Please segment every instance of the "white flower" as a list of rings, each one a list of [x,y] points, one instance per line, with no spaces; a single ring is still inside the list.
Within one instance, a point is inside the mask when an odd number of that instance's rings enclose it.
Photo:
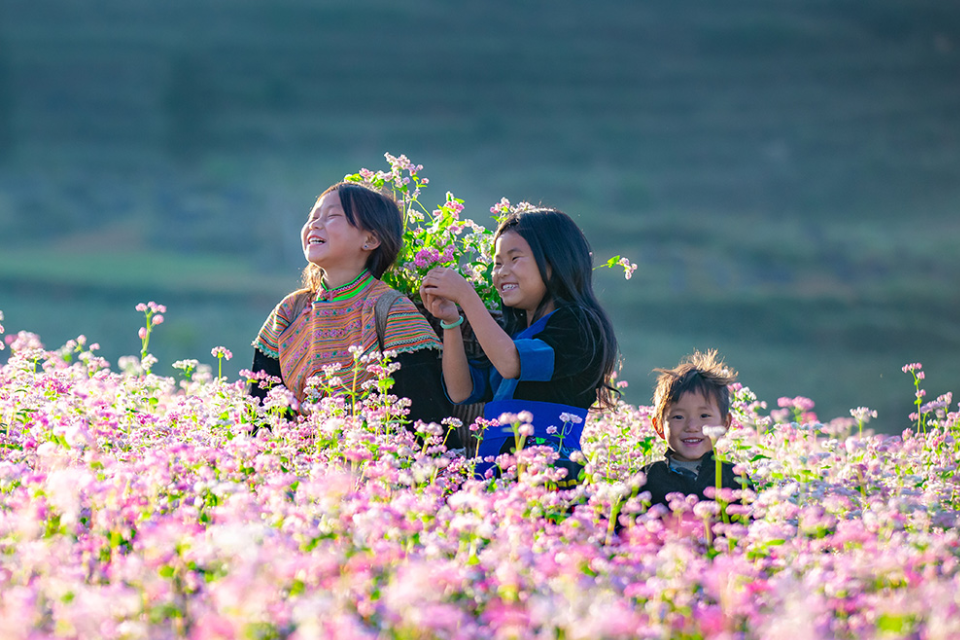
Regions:
[[[702,430],[704,435],[709,438],[714,443],[726,433],[726,427],[721,425],[717,426],[704,426]]]
[[[876,418],[878,414],[876,410],[872,410],[866,407],[858,407],[858,408],[850,410],[850,414],[859,422],[866,423],[872,418]]]

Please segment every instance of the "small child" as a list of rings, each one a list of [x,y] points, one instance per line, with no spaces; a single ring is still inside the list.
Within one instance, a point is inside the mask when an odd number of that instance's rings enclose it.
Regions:
[[[705,488],[716,486],[715,464],[713,454],[713,439],[718,437],[716,433],[708,435],[710,428],[724,432],[731,425],[729,385],[736,381],[736,372],[728,369],[722,361],[717,359],[717,351],[711,350],[706,353],[697,352],[687,357],[674,369],[656,369],[659,375],[653,398],[655,414],[651,420],[658,435],[667,441],[668,448],[664,460],[647,465],[643,470],[647,477],[646,486],[642,489],[651,492],[651,504],[668,505],[666,495],[676,492],[705,499]],[[721,469],[721,484],[724,488],[741,489],[743,479],[734,473],[733,465],[723,462]]]

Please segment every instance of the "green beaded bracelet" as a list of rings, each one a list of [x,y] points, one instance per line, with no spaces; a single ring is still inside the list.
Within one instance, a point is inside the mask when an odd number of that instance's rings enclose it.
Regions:
[[[439,324],[441,328],[445,330],[452,329],[461,325],[464,320],[464,316],[460,315],[457,320],[453,322],[448,324],[441,320]]]

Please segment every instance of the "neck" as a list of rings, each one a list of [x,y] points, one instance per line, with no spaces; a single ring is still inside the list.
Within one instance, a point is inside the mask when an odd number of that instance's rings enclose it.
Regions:
[[[527,326],[528,328],[537,320],[547,315],[555,310],[555,305],[552,299],[543,309],[541,314],[537,317],[535,317],[538,309],[526,310]]]
[[[363,267],[358,269],[354,268],[344,269],[324,269],[322,279],[323,285],[327,290],[331,290],[339,288],[356,280],[360,275],[367,270]]]

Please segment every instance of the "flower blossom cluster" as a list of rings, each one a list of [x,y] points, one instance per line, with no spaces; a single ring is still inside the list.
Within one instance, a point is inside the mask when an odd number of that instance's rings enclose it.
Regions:
[[[496,458],[500,472],[480,481],[471,472],[473,461],[443,444],[458,423],[400,425],[405,400],[389,396],[387,384],[352,406],[329,396],[298,409],[288,390],[275,384],[263,406],[244,393],[245,382],[194,378],[180,382],[134,367],[115,372],[79,338],[61,349],[46,350],[36,335],[24,333],[0,371],[0,635],[6,638],[264,637],[269,638],[599,638],[698,639],[960,637],[960,539],[957,411],[896,435],[851,432],[850,418],[811,427],[772,418],[745,386],[734,388],[733,425],[718,442],[718,454],[751,477],[754,488],[735,492],[725,489],[704,502],[677,497],[668,508],[648,506],[643,466],[663,456],[664,445],[651,428],[652,407],[624,405],[590,414],[584,426],[581,482],[573,489],[556,490],[563,473],[551,448],[535,446]],[[523,412],[500,419],[518,425],[518,437],[527,437],[532,414]],[[387,379],[396,367],[365,355],[362,363]],[[808,410],[807,403],[792,398],[784,409]],[[479,419],[470,432],[481,438],[487,423]]]
[[[487,307],[492,310],[499,309],[501,298],[491,283],[494,247],[494,232],[471,219],[463,217],[464,203],[450,192],[446,192],[444,201],[437,207],[427,208],[420,200],[423,189],[430,181],[420,174],[423,167],[410,161],[405,155],[395,156],[388,153],[384,155],[390,167],[388,171],[375,171],[364,168],[357,173],[344,176],[346,181],[370,184],[375,188],[392,192],[403,214],[404,222],[403,243],[394,266],[383,275],[383,281],[404,294],[417,304],[421,302],[419,290],[422,278],[432,267],[441,266],[456,269],[472,284]],[[495,221],[510,213],[530,210],[536,207],[525,201],[513,206],[508,199],[503,198],[489,209]],[[616,256],[601,266],[624,268],[625,279],[630,279],[637,267],[627,259]]]

